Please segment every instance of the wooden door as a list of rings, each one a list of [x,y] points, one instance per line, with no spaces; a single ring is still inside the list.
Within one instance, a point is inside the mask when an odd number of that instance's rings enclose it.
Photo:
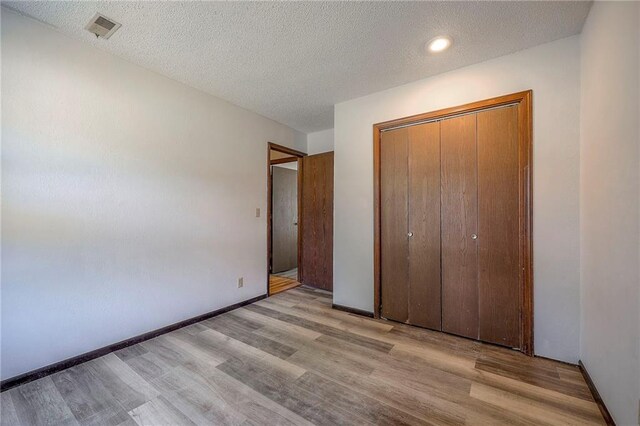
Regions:
[[[302,251],[301,255],[302,273],[301,280],[304,284],[329,291],[333,290],[333,163],[334,157],[332,152],[307,156],[302,158],[302,186],[301,215]]]
[[[395,129],[381,133],[380,154],[380,174],[381,220],[380,224],[381,240],[380,254],[381,268],[381,314],[385,318],[401,322],[408,322],[408,290],[409,274],[408,265],[409,247],[407,223],[408,213],[408,128]]]
[[[472,338],[478,339],[478,266],[477,247],[478,219],[476,133],[476,114],[470,114],[445,120],[441,124],[441,133],[442,161],[441,165],[442,189],[442,301],[443,309],[442,313],[443,331]]]
[[[520,298],[521,292],[519,276],[520,255],[519,244],[520,240],[519,207],[520,194],[518,136],[518,106],[510,106],[477,113],[478,197],[478,233],[479,297],[479,340],[520,348]]]
[[[441,326],[440,241],[440,148],[439,123],[434,122],[384,132],[381,136],[381,187],[381,295],[382,315],[389,319],[439,330]]]
[[[441,330],[441,279],[440,184],[440,122],[434,122],[408,127],[408,240],[409,244],[408,259],[408,323],[437,330]]]
[[[531,133],[532,129],[531,90],[461,106],[380,123],[374,125],[374,315],[438,330],[437,305],[437,276],[440,275],[440,329],[447,332],[518,349],[529,355],[533,355],[533,303],[531,250]],[[434,261],[440,241],[440,266]],[[439,147],[423,142],[438,139]],[[439,192],[432,189],[439,179]]]
[[[298,216],[298,174],[297,170],[276,166],[272,166],[272,273],[287,271],[297,267],[298,257],[298,232],[297,228]]]

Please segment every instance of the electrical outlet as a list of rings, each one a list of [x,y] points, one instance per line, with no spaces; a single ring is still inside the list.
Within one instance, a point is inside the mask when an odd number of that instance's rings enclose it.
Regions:
[[[256,218],[259,218],[260,216],[260,208],[256,208]]]
[[[243,286],[243,277],[240,277],[238,280],[238,288],[242,288]]]

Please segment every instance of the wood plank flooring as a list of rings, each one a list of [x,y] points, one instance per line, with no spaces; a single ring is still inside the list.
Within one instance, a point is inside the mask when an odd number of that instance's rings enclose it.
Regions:
[[[298,269],[297,267],[286,271],[280,272],[274,274],[272,275],[289,278],[297,280],[298,276]]]
[[[291,278],[287,276],[272,274],[269,278],[269,294],[272,295],[300,286],[302,284],[295,278]]]
[[[395,323],[375,320],[331,309],[331,295],[299,287],[247,306],[158,337],[1,393],[1,425],[81,424],[86,425],[311,425],[354,425],[377,424],[444,425],[473,424],[484,425],[605,424],[577,367],[538,358],[532,358],[498,347]]]

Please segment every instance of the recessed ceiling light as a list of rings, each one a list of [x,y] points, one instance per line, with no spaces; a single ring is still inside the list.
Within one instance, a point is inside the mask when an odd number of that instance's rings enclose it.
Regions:
[[[428,51],[432,53],[438,53],[443,51],[447,49],[451,46],[452,42],[451,38],[447,36],[438,36],[429,41],[427,44]]]

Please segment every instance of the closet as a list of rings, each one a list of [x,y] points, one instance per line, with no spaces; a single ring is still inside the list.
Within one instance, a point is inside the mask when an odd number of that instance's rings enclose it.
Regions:
[[[383,125],[379,127],[377,168],[378,214],[376,218],[379,242],[376,265],[379,281],[379,315],[387,319],[515,348],[528,352],[531,345],[531,304],[529,220],[529,136],[527,132],[530,93],[525,91],[527,103],[505,101],[504,105],[489,104],[486,109],[478,108],[413,122]]]

